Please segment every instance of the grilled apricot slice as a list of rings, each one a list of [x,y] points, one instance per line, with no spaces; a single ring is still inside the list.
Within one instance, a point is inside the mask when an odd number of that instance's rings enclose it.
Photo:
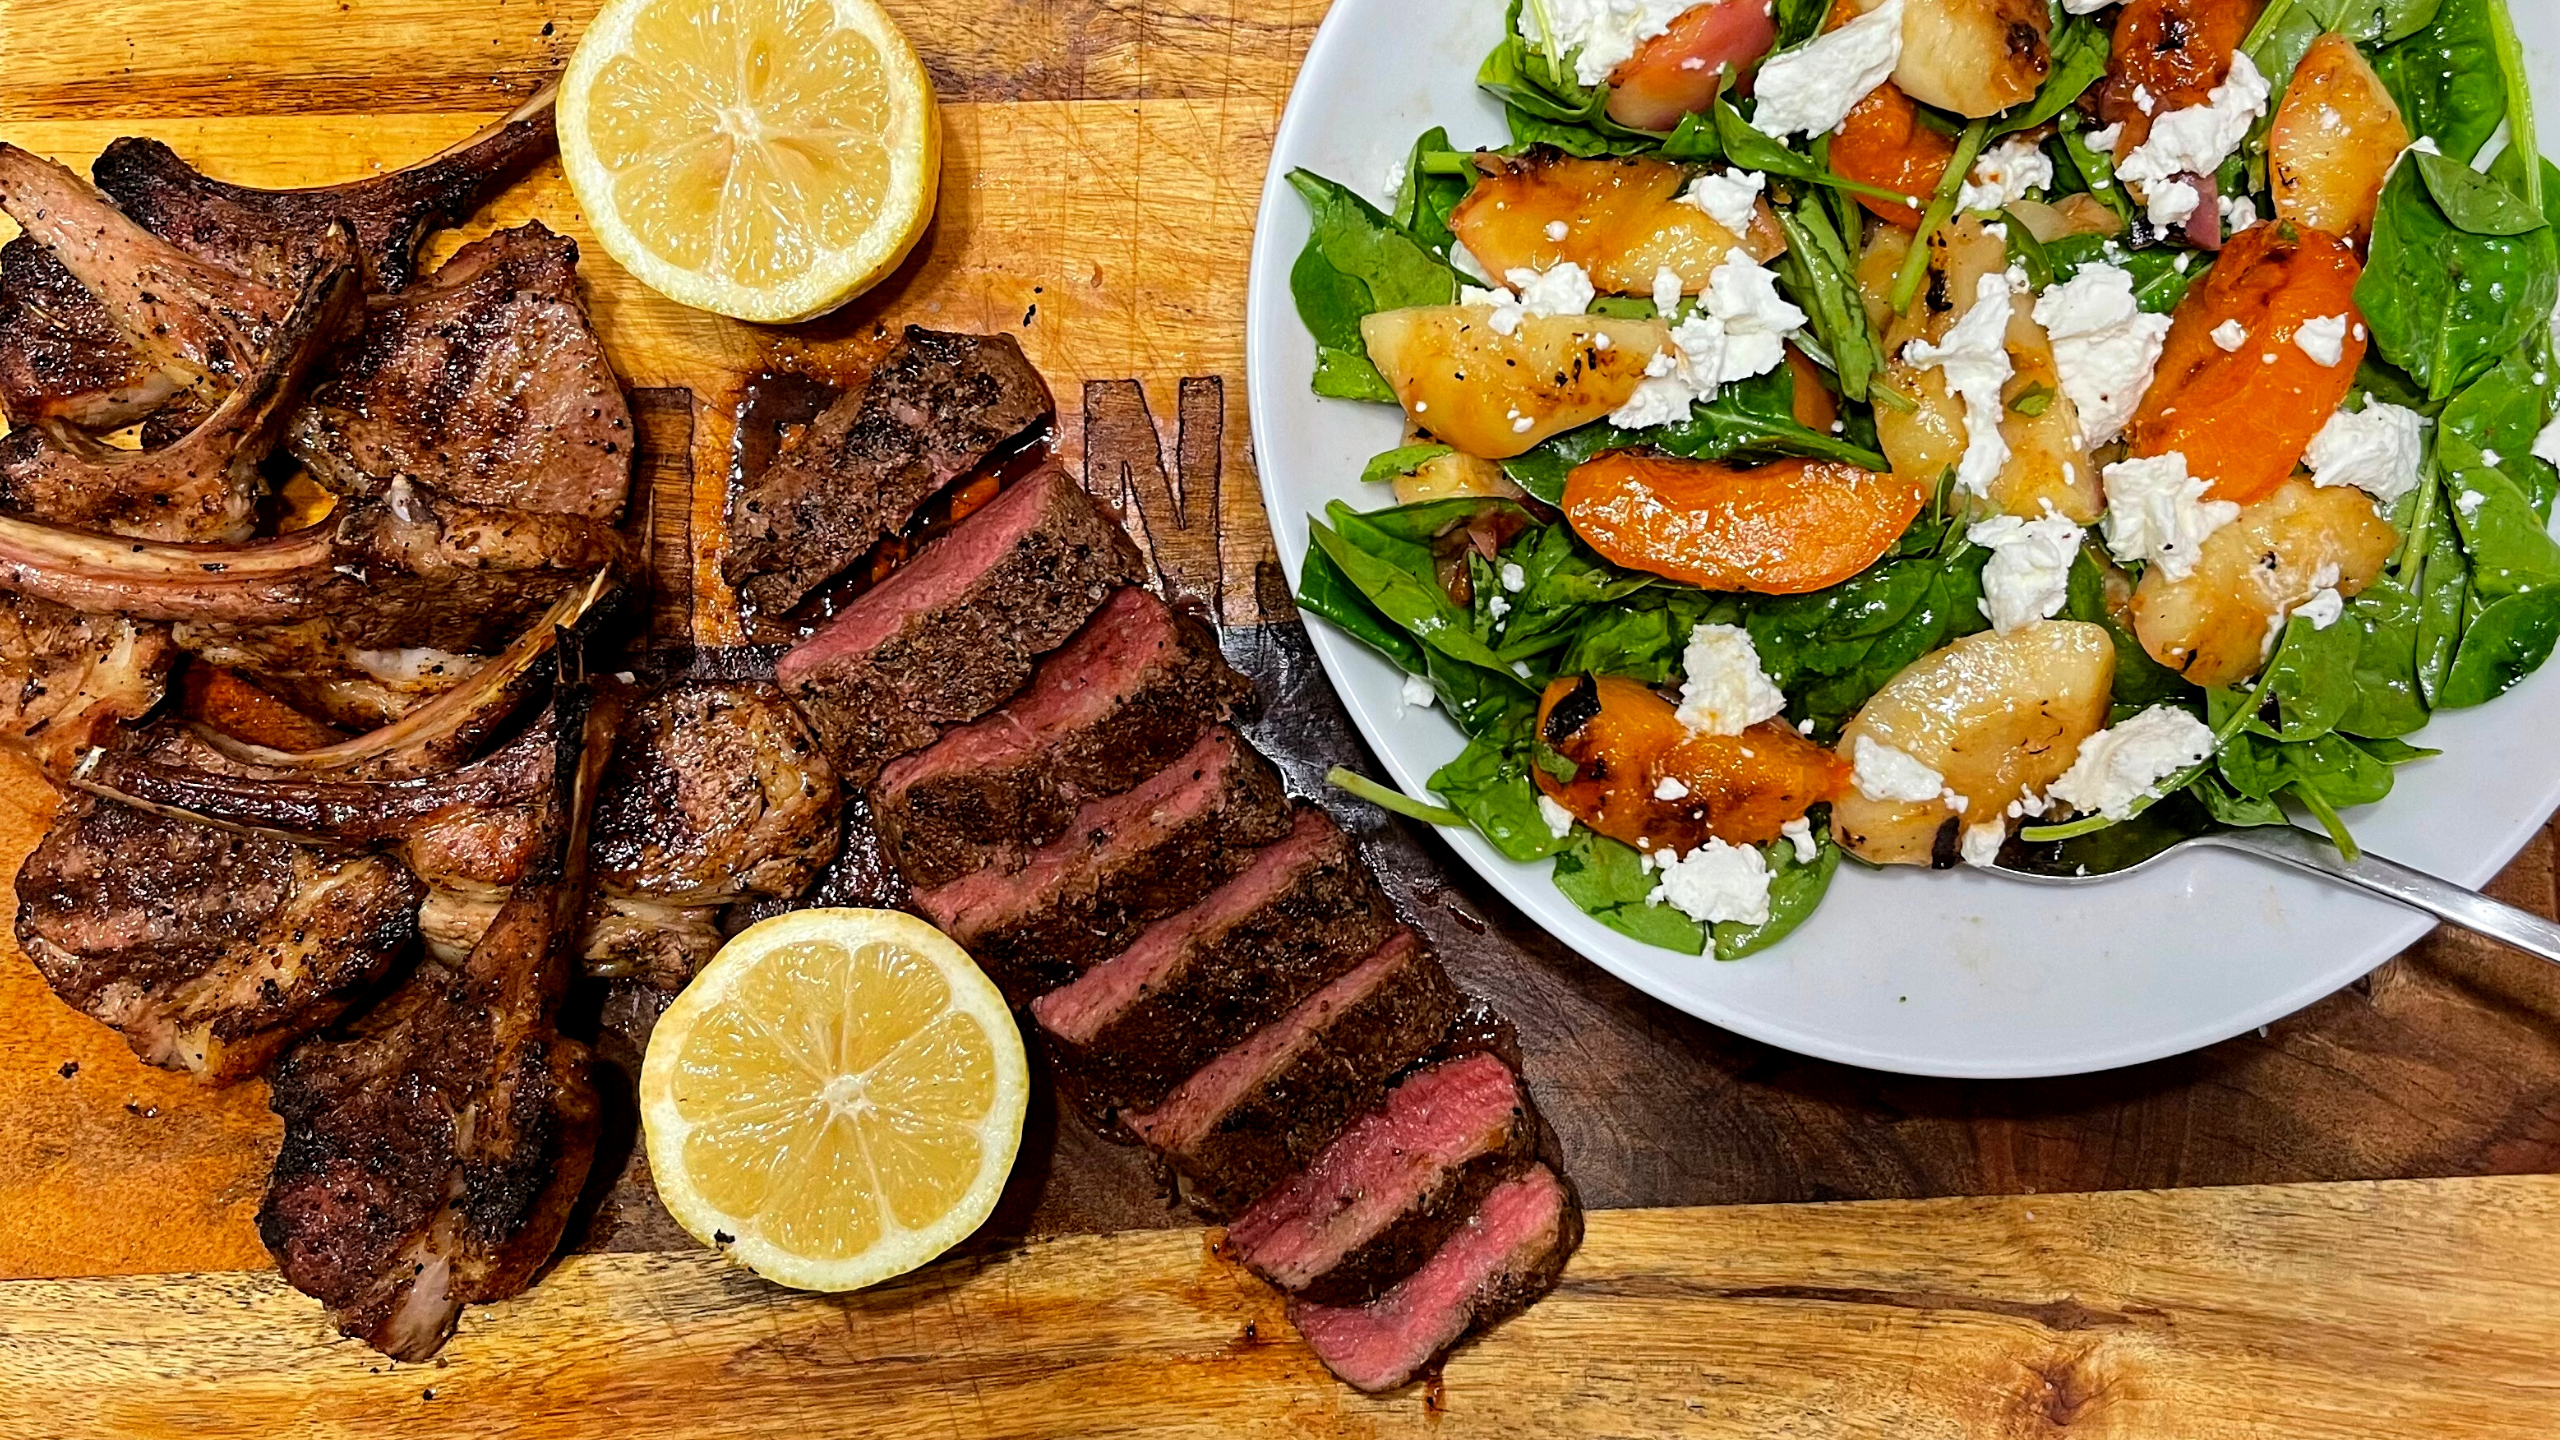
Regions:
[[[1873,91],[1851,110],[1830,144],[1830,159],[1835,171],[1846,178],[1885,188],[1915,199],[1934,194],[1955,154],[1955,139],[1921,123],[1918,104],[1890,80]],[[1860,204],[1880,218],[1906,230],[1916,231],[1922,218],[1919,209],[1861,195]]]
[[[2269,133],[2269,159],[2276,217],[2360,241],[2369,234],[2383,185],[2411,137],[2396,103],[2356,46],[2333,32],[2316,40],[2296,71]]]
[[[1733,736],[1692,732],[1677,717],[1675,705],[1641,683],[1621,677],[1577,676],[1556,679],[1542,696],[1538,724],[1543,743],[1575,767],[1570,782],[1542,768],[1533,770],[1538,788],[1596,832],[1642,849],[1691,850],[1713,837],[1731,844],[1757,844],[1777,839],[1784,825],[1842,792],[1850,767],[1779,719],[1761,723]]]
[[[2266,497],[2292,473],[2312,440],[2345,397],[2368,345],[2365,329],[2353,298],[2362,265],[2344,240],[2326,231],[2280,222],[2255,227],[2232,239],[2213,268],[2179,303],[2152,386],[2126,434],[2134,455],[2148,457],[2181,451],[2194,474],[2210,480],[2212,497],[2244,504]],[[2324,364],[2298,343],[2306,324],[2344,321],[2336,364]],[[2218,328],[2236,321],[2246,338],[2237,351],[2227,351],[2213,337]]]
[[[1926,501],[1921,485],[1850,465],[1797,459],[1742,470],[1711,462],[1612,452],[1583,463],[1567,479],[1563,509],[1578,534],[1613,563],[1713,590],[1792,595],[1822,589],[1862,572],[1899,538]]]
[[[2123,126],[2114,156],[2124,158],[2148,139],[2154,120],[2173,111],[2206,103],[2212,90],[2227,79],[2233,55],[2255,23],[2264,0],[2128,0],[2117,12],[2112,37],[2108,79],[2100,93],[2100,115],[2107,124]]]
[[[1702,293],[1715,269],[1737,248],[1761,263],[1785,253],[1786,239],[1762,200],[1745,235],[1736,235],[1699,208],[1678,199],[1690,180],[1689,170],[1650,156],[1585,159],[1541,148],[1515,158],[1486,152],[1475,157],[1481,178],[1450,215],[1450,225],[1461,242],[1497,280],[1516,267],[1543,271],[1568,261],[1580,266],[1602,293],[1651,295],[1658,270],[1668,269],[1680,278],[1687,293]]]

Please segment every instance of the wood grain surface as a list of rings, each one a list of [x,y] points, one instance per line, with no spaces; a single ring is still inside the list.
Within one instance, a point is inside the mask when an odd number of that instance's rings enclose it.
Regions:
[[[682,1440],[859,1435],[875,1440],[985,1440],[1051,1436],[1246,1437],[1878,1437],[1882,1440],[2344,1440],[2547,1436],[2560,1429],[2551,1355],[2560,1348],[2560,1180],[2536,1178],[1601,1214],[1555,1295],[1451,1360],[1442,1383],[1369,1399],[1330,1381],[1288,1329],[1269,1292],[1219,1257],[1204,1231],[1070,1238],[946,1262],[875,1291],[847,1297],[781,1295],[706,1253],[571,1257],[520,1300],[470,1312],[442,1360],[399,1366],[330,1333],[305,1302],[266,1274],[0,1283],[0,1437],[106,1436],[169,1440],[280,1435],[517,1437],[610,1434]]]
[[[1259,1289],[1208,1256],[1139,1160],[1040,1109],[1012,1190],[971,1257],[857,1301],[790,1298],[694,1254],[572,1256],[522,1301],[468,1318],[442,1369],[393,1369],[328,1336],[313,1307],[263,1275],[114,1279],[264,1267],[250,1224],[278,1132],[258,1084],[215,1093],[135,1063],[117,1038],[55,1001],[21,955],[0,954],[0,1273],[0,1358],[0,1435],[272,1433],[305,1422],[358,1434],[430,1426],[504,1435],[576,1430],[569,1406],[599,1406],[648,1433],[751,1435],[856,1424],[867,1433],[957,1435],[1084,1433],[1554,1433],[2283,1435],[2551,1433],[2557,1182],[2493,1181],[1913,1204],[1924,1198],[2514,1174],[2560,1163],[2560,970],[2466,937],[2442,936],[2260,1035],[2108,1076],[2007,1084],[1912,1081],[1797,1058],[1718,1031],[1638,996],[1532,929],[1430,837],[1333,797],[1459,978],[1519,1020],[1529,1068],[1587,1199],[1601,1209],[1866,1199],[1884,1206],[1601,1214],[1562,1294],[1452,1368],[1445,1415],[1408,1396],[1373,1405],[1320,1380]],[[655,605],[647,640],[674,663],[752,639],[716,578],[741,387],[761,370],[840,373],[887,323],[1016,333],[1059,395],[1058,454],[1132,521],[1169,586],[1209,602],[1270,707],[1256,734],[1303,794],[1360,750],[1295,627],[1254,483],[1241,376],[1245,255],[1271,133],[1321,0],[893,0],[945,97],[946,177],[933,233],[895,280],[827,322],[782,333],[705,317],[647,294],[590,244],[581,271],[613,361],[637,393]],[[81,165],[118,134],[155,134],[211,173],[253,184],[319,184],[406,162],[472,130],[547,78],[595,8],[580,0],[0,0],[0,136]],[[683,1245],[653,1201],[625,1123],[608,1140],[576,1246],[635,1253]],[[530,217],[587,238],[555,166],[546,166],[435,251]],[[0,768],[0,866],[11,873],[53,806],[33,772]],[[647,1008],[629,993],[584,997],[607,1058],[629,1066]],[[2496,883],[2497,894],[2549,915],[2560,909],[2547,833]]]

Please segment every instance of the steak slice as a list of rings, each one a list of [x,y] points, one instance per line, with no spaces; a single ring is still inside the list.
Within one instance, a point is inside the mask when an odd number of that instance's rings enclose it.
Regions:
[[[977,719],[1021,689],[1036,659],[1066,641],[1118,588],[1143,582],[1145,563],[1115,517],[1061,472],[1051,471],[1021,481],[966,519],[781,657],[775,679],[803,710],[844,778],[866,787],[886,761],[933,742],[941,725]]]
[[[1185,908],[1252,861],[1256,848],[1290,833],[1293,814],[1278,773],[1235,732],[1223,725],[1210,731],[1172,765],[1133,790],[1092,802],[1078,811],[1066,836],[1036,852],[1018,874],[988,869],[913,896],[917,908],[967,949],[1019,1003],[1118,953],[1147,923]]]
[[[1537,1158],[1544,1132],[1525,1085],[1501,1058],[1481,1052],[1431,1066],[1408,1077],[1388,1093],[1384,1107],[1356,1120],[1302,1170],[1256,1201],[1227,1231],[1242,1262],[1276,1288],[1311,1303],[1358,1304],[1409,1276],[1471,1214],[1493,1186],[1520,1173]]]
[[[1151,1110],[1206,1063],[1295,1006],[1385,943],[1397,924],[1385,899],[1351,842],[1319,810],[1302,809],[1288,837],[1256,854],[1246,869],[1190,908],[1152,924],[1127,950],[1032,1003],[1031,1008],[1085,1104],[1096,1111]]]
[[[925,502],[1051,417],[1054,408],[1046,385],[1010,335],[954,334],[910,326],[862,387],[839,397],[816,417],[802,441],[748,481],[733,500],[724,573],[746,606],[778,617],[903,526]]]
[[[1138,1138],[1164,1156],[1181,1178],[1187,1199],[1220,1219],[1246,1207],[1307,1165],[1347,1124],[1379,1105],[1390,1079],[1426,1054],[1455,1020],[1461,1001],[1444,972],[1410,929],[1401,929],[1358,965],[1185,1080],[1160,1107],[1121,1118]]]
[[[772,685],[760,682],[687,681],[668,686],[638,700],[625,712],[594,822],[596,881],[608,896],[688,908],[732,903],[754,897],[796,897],[835,856],[841,835],[841,794],[834,774],[799,715]]]
[[[342,494],[372,496],[403,476],[465,503],[610,521],[622,514],[630,486],[634,434],[629,406],[581,299],[576,273],[577,245],[535,221],[467,244],[424,281],[372,303],[363,339],[339,359],[338,375],[293,416],[288,444],[321,484]]]
[[[1341,1379],[1364,1392],[1377,1393],[1401,1386],[1473,1330],[1484,1329],[1519,1311],[1551,1289],[1583,1234],[1582,1213],[1567,1183],[1542,1163],[1490,1191],[1478,1209],[1409,1278],[1367,1305],[1331,1306],[1292,1300],[1288,1316],[1318,1357]]]
[[[873,788],[873,812],[883,845],[913,887],[939,886],[987,866],[1018,870],[1031,850],[1064,834],[1078,804],[1125,791],[1176,760],[1209,727],[1249,700],[1251,683],[1227,665],[1208,626],[1176,612],[1142,588],[1117,592],[1067,645],[1041,662],[1028,689],[988,717],[948,732],[932,746],[889,763]]]
[[[16,936],[47,982],[68,1003],[120,1032],[140,1059],[221,1085],[258,1073],[282,1049],[333,1021],[386,970],[411,937],[424,887],[396,863],[377,857],[328,855],[280,839],[223,830],[86,797],[70,802],[18,873]]]

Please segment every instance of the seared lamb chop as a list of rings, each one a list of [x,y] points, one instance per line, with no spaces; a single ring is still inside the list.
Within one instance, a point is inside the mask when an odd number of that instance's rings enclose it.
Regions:
[[[397,291],[414,279],[417,253],[430,232],[462,223],[491,195],[547,156],[554,146],[553,101],[556,87],[546,87],[512,113],[442,152],[401,170],[325,187],[268,191],[207,178],[158,140],[127,137],[112,142],[92,166],[97,185],[133,220],[203,259],[272,283],[287,283],[310,267],[310,241],[334,219],[352,223],[371,290]]]
[[[842,801],[834,773],[799,716],[771,684],[683,682],[638,700],[625,717],[595,820],[597,882],[609,894],[696,906],[720,906],[758,896],[796,896],[836,854]]]
[[[449,1338],[462,1306],[518,1294],[555,1250],[592,1160],[599,1112],[588,1048],[557,1033],[560,999],[575,968],[589,808],[613,719],[587,710],[584,689],[565,689],[554,705],[554,802],[545,807],[543,858],[458,968],[430,960],[345,1037],[310,1041],[287,1057],[275,1076],[271,1104],[285,1120],[285,1136],[257,1223],[288,1282],[328,1306],[342,1331],[398,1359],[423,1360]]]
[[[122,616],[85,614],[29,596],[0,594],[0,737],[59,781],[90,748],[108,742],[119,725],[142,718],[158,705],[178,652],[166,626],[141,623]]]
[[[385,971],[411,935],[422,888],[400,865],[381,857],[328,855],[278,839],[206,826],[84,796],[71,801],[18,873],[17,940],[55,991],[68,1003],[121,1032],[141,1059],[219,1084],[253,1075],[286,1046],[331,1022]]]
[[[408,476],[460,501],[612,521],[624,507],[631,474],[633,428],[627,403],[578,294],[575,244],[532,221],[465,246],[428,279],[373,303],[364,338],[293,423],[291,445],[319,482],[342,494],[377,495],[394,479]]]
[[[1052,416],[1052,402],[1045,383],[1010,336],[944,333],[911,326],[862,387],[841,396],[816,418],[801,442],[749,481],[733,501],[724,573],[746,605],[778,617],[907,522],[926,501]]]
[[[270,333],[265,353],[246,363],[240,381],[204,421],[173,445],[141,451],[114,448],[56,421],[13,430],[0,444],[0,511],[137,538],[195,542],[244,540],[253,529],[256,502],[266,488],[258,468],[276,442],[307,377],[358,319],[360,292],[352,232],[336,224],[321,234],[316,268],[303,282],[292,307]]]
[[[111,430],[168,403],[187,383],[186,371],[150,361],[102,304],[32,235],[21,235],[0,246],[0,406],[13,426],[55,421],[98,431]]]

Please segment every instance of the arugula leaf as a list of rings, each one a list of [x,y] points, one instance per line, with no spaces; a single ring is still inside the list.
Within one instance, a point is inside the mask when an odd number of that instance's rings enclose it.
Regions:
[[[2560,294],[2560,256],[2548,227],[2519,236],[2475,235],[2454,227],[2427,191],[2418,166],[2396,166],[2383,191],[2366,269],[2356,288],[2356,301],[2383,356],[2419,381],[2433,400],[2448,399],[2506,355],[2522,346],[2535,328],[2544,327]]]
[[[1810,197],[1794,207],[1774,207],[1778,222],[1788,237],[1788,250],[1779,263],[1779,273],[1809,317],[1816,338],[1829,357],[1843,396],[1855,402],[1868,399],[1870,380],[1884,368],[1884,355],[1855,282],[1856,266],[1838,230],[1818,199]]]
[[[1552,882],[1569,900],[1604,925],[1641,942],[1694,956],[1706,950],[1706,929],[1675,908],[1648,900],[1657,882],[1633,847],[1579,828],[1570,846],[1555,857]]]
[[[2475,235],[2517,236],[2546,227],[2546,216],[2504,185],[2464,163],[2420,151],[2407,157],[2416,167],[2436,205],[2456,228]]]
[[[1364,483],[1386,482],[1414,472],[1429,461],[1454,453],[1453,447],[1437,443],[1422,443],[1394,448],[1376,455],[1363,467],[1361,478]]]
[[[2500,696],[2548,661],[2560,636],[2560,590],[2547,589],[2507,595],[2483,607],[2465,631],[2437,701],[2445,709],[2473,707]]]
[[[1536,792],[1524,761],[1525,737],[1508,744],[1486,737],[1473,739],[1463,751],[1431,777],[1428,785],[1506,857],[1518,861],[1535,861],[1558,853],[1575,843],[1571,832],[1561,838],[1554,836],[1536,805]]]

